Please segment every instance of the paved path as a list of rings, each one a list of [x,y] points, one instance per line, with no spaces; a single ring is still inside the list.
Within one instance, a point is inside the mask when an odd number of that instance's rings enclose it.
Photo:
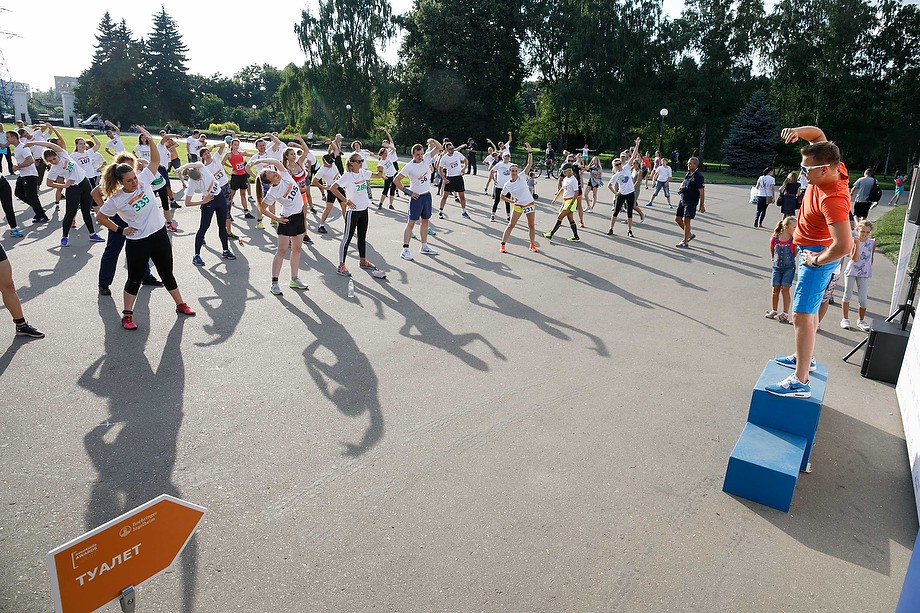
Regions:
[[[390,274],[385,282],[374,280],[349,256],[358,294],[350,301],[334,265],[342,224],[338,216],[305,254],[302,275],[310,290],[268,294],[274,234],[235,220],[246,241],[234,263],[220,261],[216,234],[209,235],[202,270],[190,265],[198,211],[181,209],[174,244],[179,285],[199,316],[178,321],[163,289],[141,291],[133,334],[119,328],[120,299],[96,297],[96,278],[102,245],[88,245],[84,228],[72,231],[70,248],[58,247],[59,225],[29,228],[25,240],[3,238],[29,319],[49,334],[44,341],[13,341],[11,327],[0,328],[0,387],[3,397],[0,436],[0,612],[50,611],[44,553],[71,538],[165,491],[210,508],[201,531],[175,569],[140,592],[139,607],[144,613],[186,611],[532,611],[884,611],[894,609],[917,528],[903,436],[893,387],[859,377],[859,366],[839,359],[862,335],[840,329],[835,308],[819,335],[817,354],[830,368],[830,386],[809,474],[802,477],[789,515],[720,492],[727,458],[744,422],[752,386],[767,358],[792,349],[792,327],[762,318],[770,299],[769,231],[753,229],[747,187],[711,186],[692,249],[679,251],[671,211],[656,205],[633,239],[605,236],[606,219],[589,214],[582,244],[539,239],[540,254],[527,253],[525,230],[516,230],[507,255],[497,253],[502,224],[488,222],[482,177],[469,179],[473,221],[463,220],[452,202],[432,244],[442,254],[406,262],[398,257],[405,214],[384,210],[370,215],[370,258]],[[872,317],[886,312],[894,267],[879,257],[870,293]],[[543,199],[537,229],[549,229],[552,218]]]

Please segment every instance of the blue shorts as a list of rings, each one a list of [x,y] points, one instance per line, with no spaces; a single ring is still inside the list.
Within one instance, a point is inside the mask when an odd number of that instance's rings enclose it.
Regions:
[[[772,286],[780,286],[791,287],[795,273],[795,267],[791,266],[786,268],[781,268],[774,266],[772,273]]]
[[[839,260],[816,267],[805,266],[802,252],[806,250],[816,252],[822,252],[826,247],[810,247],[799,247],[797,270],[798,280],[793,297],[792,313],[816,314],[818,311],[831,277],[839,265]]]
[[[421,194],[416,198],[409,198],[409,220],[416,221],[420,219],[430,219],[432,212],[432,200],[430,192]]]

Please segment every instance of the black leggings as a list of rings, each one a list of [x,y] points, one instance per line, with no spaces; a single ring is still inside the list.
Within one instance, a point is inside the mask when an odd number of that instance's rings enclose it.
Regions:
[[[628,194],[617,194],[615,208],[613,213],[613,217],[617,217],[625,204],[628,218],[631,219],[633,216],[633,212],[635,204],[635,191]]]
[[[224,251],[228,250],[228,236],[226,228],[227,212],[228,206],[222,193],[209,202],[200,206],[201,212],[200,225],[195,238],[195,254],[199,256],[205,237],[206,233],[210,226],[213,216],[217,215],[219,238]]]
[[[357,242],[360,259],[366,259],[366,238],[369,219],[368,210],[361,210],[359,211],[348,209],[345,218],[345,228],[341,245],[339,251],[339,261],[344,263],[346,254],[352,238],[357,230]]]
[[[755,223],[762,224],[765,218],[768,206],[768,198],[763,196],[758,196],[757,200],[755,216]]]
[[[159,189],[160,190],[155,190],[155,194],[159,197],[163,211],[170,211],[170,204],[168,195],[168,191],[165,186]]]
[[[494,196],[492,211],[493,216],[496,213],[498,205],[501,200],[500,195],[501,197],[502,187],[495,187],[493,191],[493,198]],[[510,203],[506,201],[505,203],[506,215],[510,216]]]
[[[12,198],[12,190],[9,183],[5,177],[0,176],[0,204],[6,217],[7,221],[11,228],[16,228],[17,224]]]
[[[68,237],[70,228],[78,210],[81,211],[86,228],[92,233],[95,233],[95,228],[93,220],[92,211],[93,200],[91,194],[92,188],[88,178],[84,178],[84,180],[79,183],[66,188],[65,193],[66,206],[62,226],[62,232],[64,237]]]
[[[173,256],[170,241],[165,226],[145,238],[133,240],[129,237],[126,241],[125,248],[127,260],[128,278],[124,288],[127,293],[136,296],[143,280],[147,273],[147,265],[148,259],[152,259],[166,290],[171,291],[177,289],[177,283],[173,273]]]
[[[392,197],[396,195],[395,175],[392,177],[385,177],[381,199],[388,195]]]

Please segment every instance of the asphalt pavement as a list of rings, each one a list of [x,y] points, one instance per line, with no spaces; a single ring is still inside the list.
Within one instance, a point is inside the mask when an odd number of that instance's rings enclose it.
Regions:
[[[140,590],[137,611],[891,611],[896,603],[918,528],[902,428],[893,386],[860,377],[861,352],[847,364],[840,359],[865,334],[839,329],[839,307],[833,307],[818,335],[816,357],[828,365],[829,385],[809,474],[802,474],[788,515],[721,492],[727,459],[744,423],[752,388],[768,358],[793,351],[792,327],[763,317],[770,300],[769,230],[753,228],[747,187],[710,185],[691,249],[681,250],[672,210],[657,203],[629,239],[623,223],[608,237],[609,191],[581,231],[582,243],[570,243],[567,225],[530,254],[524,228],[515,229],[506,254],[498,253],[504,223],[488,221],[491,202],[481,176],[467,178],[470,221],[451,199],[430,243],[440,255],[399,259],[407,199],[370,214],[369,258],[388,275],[380,281],[359,268],[354,243],[347,260],[357,291],[351,300],[335,268],[343,221],[334,212],[327,236],[308,229],[316,244],[304,250],[300,276],[310,290],[287,289],[287,263],[282,270],[282,297],[268,293],[275,234],[234,212],[236,262],[222,261],[215,228],[207,237],[203,269],[191,265],[198,210],[181,208],[173,244],[177,280],[196,317],[178,318],[164,289],[142,288],[135,311],[139,331],[124,331],[119,321],[122,298],[96,295],[101,244],[90,244],[80,218],[69,247],[59,247],[60,218],[43,192],[53,223],[32,227],[23,203],[15,202],[26,238],[3,237],[28,319],[48,335],[43,341],[16,340],[10,323],[0,325],[0,461],[0,612],[51,611],[45,552],[164,492],[209,508],[201,529],[175,567]],[[870,288],[870,319],[886,316],[895,266],[878,255]],[[540,179],[537,229],[550,230],[552,185]],[[776,223],[779,209],[771,206],[766,223]],[[113,290],[127,278],[120,266]]]

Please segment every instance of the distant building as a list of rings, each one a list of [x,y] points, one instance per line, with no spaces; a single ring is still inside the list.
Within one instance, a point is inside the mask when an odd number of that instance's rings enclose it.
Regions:
[[[58,76],[54,76],[55,84],[55,93],[58,97],[64,92],[73,92],[78,84],[78,80],[76,77]]]

